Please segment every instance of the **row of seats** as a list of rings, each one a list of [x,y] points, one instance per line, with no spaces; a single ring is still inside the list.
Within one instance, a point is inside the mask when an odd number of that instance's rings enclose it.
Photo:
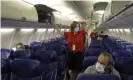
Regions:
[[[30,58],[30,62],[33,62],[34,63],[34,61],[31,60],[37,60],[38,62],[40,62],[41,65],[41,71],[42,71],[41,78],[42,78],[42,80],[56,80],[57,78],[58,80],[63,80],[59,77],[60,76],[62,75],[61,73],[62,73],[63,70],[65,70],[65,67],[66,67],[66,61],[65,61],[66,60],[66,52],[67,52],[66,47],[63,45],[63,40],[65,40],[65,38],[58,38],[58,39],[54,39],[54,40],[53,39],[46,42],[46,44],[45,45],[43,45],[43,47],[45,47],[45,48],[42,48],[42,44],[39,43],[39,42],[33,42],[30,44],[30,46],[27,45],[28,46],[27,49],[23,50],[16,51],[14,52],[12,50],[9,50],[9,49],[1,49],[1,54],[2,56],[1,57],[3,60],[9,60],[10,64],[12,64],[12,62],[15,62],[16,60],[18,60],[18,59],[23,59],[19,62],[19,61],[17,61],[17,63],[14,63],[14,68],[13,68],[15,72],[15,74],[14,75],[17,76],[18,78],[12,79],[12,77],[15,77],[13,76],[13,73],[12,76],[10,77],[11,71],[12,73],[14,72],[12,71],[12,68],[9,66],[10,67],[9,73],[7,73],[7,76],[4,76],[5,75],[5,72],[4,73],[2,73],[2,80],[19,80],[23,78],[23,79],[26,79],[27,80],[27,79],[29,80],[28,78],[35,77],[35,75],[32,75],[32,76],[28,76],[29,74],[25,74],[28,73],[28,71],[24,74],[24,70],[28,70],[27,68],[28,68],[28,67],[26,67],[26,65],[23,64],[27,64],[27,61],[29,61]],[[21,68],[15,68],[19,66],[25,66],[24,68],[21,67]],[[25,78],[23,75],[27,75],[28,77]],[[4,69],[8,67],[3,66],[2,68],[4,68]],[[34,71],[37,71],[34,68],[33,71],[30,72],[34,72]],[[29,64],[28,66],[29,66],[29,68],[30,68],[31,65],[30,65],[30,63]],[[22,70],[18,70],[22,68]],[[23,62],[22,65],[21,62]],[[21,75],[18,75],[20,73]],[[4,65],[4,63],[2,63]],[[11,78],[9,79],[9,77]],[[29,79],[32,80],[32,79]],[[19,72],[17,73],[17,72]],[[9,76],[7,77],[7,76]],[[40,80],[40,78],[39,79]],[[41,46],[41,47],[40,46]],[[24,61],[24,62],[23,61]],[[16,69],[16,70],[15,70]],[[30,69],[29,69],[30,70]],[[59,77],[59,78],[58,78]],[[63,77],[62,77],[63,78]],[[7,79],[8,78],[8,79]],[[36,80],[36,79],[35,79]],[[37,80],[38,80],[38,79]]]
[[[87,67],[95,64],[97,60],[97,58],[102,52],[106,52],[107,51],[104,46],[102,42],[103,41],[97,40],[97,36],[96,38],[92,38],[91,41],[89,48],[89,49],[86,50],[84,54],[83,68],[85,70]]]
[[[77,80],[120,80],[117,76],[113,75],[105,74],[90,74],[82,73],[84,74],[80,74],[77,78]],[[133,80],[133,76],[132,76],[127,80]]]
[[[129,77],[133,75],[133,68],[132,70],[133,66],[133,57],[129,56],[125,56],[129,54],[129,53],[128,51],[124,51],[126,49],[121,46],[121,51],[118,52],[118,48],[111,48],[113,49],[112,53],[111,53],[111,49],[108,48],[113,46],[112,45],[114,42],[114,40],[116,40],[114,37],[110,38],[112,37],[107,37],[102,39],[104,40],[101,42],[100,43],[97,39],[96,41],[96,38],[91,40],[91,42],[90,47],[87,51],[86,49],[85,56],[83,63],[84,70],[89,66],[94,65],[96,63],[98,55],[100,55],[101,52],[107,51],[113,56],[114,60],[114,65],[115,69],[116,69],[120,72],[122,79],[123,80],[133,80],[130,78]],[[111,38],[113,40],[111,44],[109,41],[105,41]],[[96,47],[91,47],[93,45],[97,45]],[[118,41],[118,44],[120,44],[120,41]],[[113,47],[117,47],[116,45]],[[85,80],[84,77],[83,80]],[[100,45],[101,43],[101,46],[98,45]],[[110,45],[108,45],[109,43]],[[122,50],[123,48],[124,50]]]
[[[127,57],[125,56],[130,57],[133,55],[133,43],[130,43],[126,41],[122,40],[117,40],[116,38],[112,37],[109,36],[109,37],[103,39],[103,42],[109,52],[113,54],[113,56],[115,56],[120,57],[118,56],[122,57],[124,56]],[[115,55],[116,52],[118,55]],[[125,53],[126,53],[126,54],[125,55]],[[120,54],[122,55],[119,55]]]
[[[98,57],[102,52],[106,52],[107,51],[102,42],[102,41],[97,40],[97,36],[96,38],[92,38],[91,41],[89,49],[86,50],[84,56],[83,66],[84,70],[88,67],[94,65],[97,61]],[[107,74],[109,75],[105,74],[91,74],[81,73],[83,74],[78,75],[77,80],[120,80],[117,76],[111,75]]]
[[[114,65],[115,69],[116,69],[120,72],[122,80],[128,80],[131,75],[132,77],[133,73],[133,56],[132,58],[133,52],[132,53],[133,48],[133,44],[123,40],[118,40],[114,37],[111,36],[107,37],[103,39],[103,44],[107,47],[105,48],[109,51],[107,52],[110,52],[114,60]]]

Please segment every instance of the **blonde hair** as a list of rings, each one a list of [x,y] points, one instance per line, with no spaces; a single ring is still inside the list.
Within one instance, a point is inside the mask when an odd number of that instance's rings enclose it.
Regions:
[[[25,47],[23,43],[21,42],[20,42],[16,44],[16,48],[18,45],[21,45],[21,48],[24,49],[25,49]]]

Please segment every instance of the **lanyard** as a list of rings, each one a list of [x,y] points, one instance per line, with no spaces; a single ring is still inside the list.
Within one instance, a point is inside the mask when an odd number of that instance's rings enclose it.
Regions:
[[[71,37],[73,37],[72,49],[74,52],[76,49],[75,37],[77,35],[73,34],[75,35]]]

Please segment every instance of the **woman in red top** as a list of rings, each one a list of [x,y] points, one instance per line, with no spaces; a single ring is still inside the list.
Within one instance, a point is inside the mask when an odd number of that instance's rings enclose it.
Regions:
[[[76,80],[77,75],[82,71],[83,60],[84,56],[83,57],[84,50],[85,36],[86,33],[85,30],[80,30],[80,26],[79,23],[75,22],[73,22],[70,27],[71,32],[64,32],[64,35],[67,39],[68,49],[69,49],[68,54],[68,66],[71,71],[72,69],[71,80]]]
[[[93,38],[98,36],[98,34],[94,29],[92,33],[91,31],[90,37]]]

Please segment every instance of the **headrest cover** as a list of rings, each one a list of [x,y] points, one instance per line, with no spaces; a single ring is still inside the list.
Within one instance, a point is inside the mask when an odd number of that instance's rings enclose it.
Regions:
[[[41,66],[39,61],[37,60],[23,59],[19,60],[16,60],[12,61],[10,65],[10,70],[11,68],[12,73],[19,77],[26,78],[30,78],[38,76],[40,76],[42,72],[41,70]]]

